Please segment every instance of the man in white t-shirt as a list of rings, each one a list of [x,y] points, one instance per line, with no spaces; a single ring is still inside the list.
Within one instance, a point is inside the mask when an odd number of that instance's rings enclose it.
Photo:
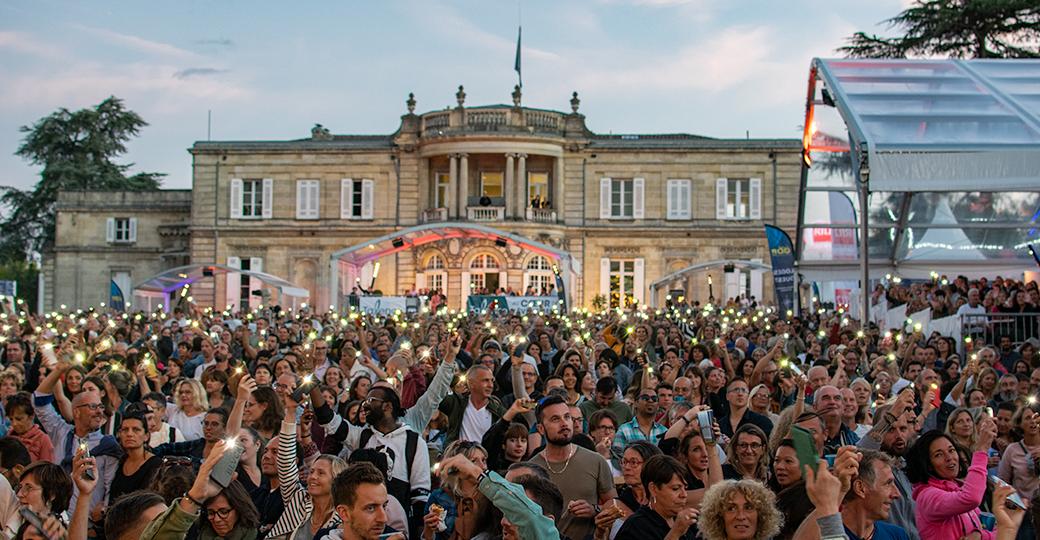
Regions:
[[[975,288],[971,288],[968,292],[967,297],[967,303],[960,306],[957,311],[958,316],[970,315],[967,321],[967,330],[969,334],[979,334],[984,331],[986,322],[985,318],[983,317],[986,313],[986,309],[981,303],[979,290]]]
[[[448,418],[446,444],[459,439],[479,443],[495,421],[499,419],[505,411],[500,401],[492,395],[494,388],[494,376],[490,368],[480,364],[470,367],[465,376],[469,392],[463,395],[451,394],[442,401],[438,410]]]

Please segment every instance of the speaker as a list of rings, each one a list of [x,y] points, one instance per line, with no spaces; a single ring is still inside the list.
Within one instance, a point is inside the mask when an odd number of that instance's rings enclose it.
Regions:
[[[210,267],[206,266],[208,267],[203,267],[202,272],[203,277],[213,277],[214,275],[214,271],[213,267]]]
[[[404,245],[404,241],[402,238],[398,237],[399,238],[394,238],[392,241],[392,245],[395,249],[398,248],[402,248]]]
[[[731,264],[728,264],[724,265],[724,272],[727,273],[731,273],[735,271],[735,265]]]
[[[505,238],[499,237],[495,239],[495,245],[499,247],[506,247],[507,245],[507,241]]]

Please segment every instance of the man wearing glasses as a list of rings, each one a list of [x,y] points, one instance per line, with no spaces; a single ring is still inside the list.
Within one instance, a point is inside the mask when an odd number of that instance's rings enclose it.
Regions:
[[[658,396],[654,388],[644,388],[640,392],[634,407],[635,415],[632,420],[623,424],[619,427],[614,440],[615,445],[624,448],[633,441],[648,441],[655,446],[667,430],[664,426],[655,421],[659,407]]]
[[[749,409],[749,391],[748,384],[741,379],[734,379],[727,384],[726,394],[728,409],[725,414],[718,419],[721,432],[728,437],[732,438],[734,433],[744,424],[753,424],[769,435],[773,427],[772,423],[768,418]]]
[[[60,362],[43,380],[34,394],[34,405],[38,418],[54,445],[54,461],[62,466],[71,475],[73,457],[79,448],[85,445],[91,456],[95,458],[98,477],[98,484],[91,495],[91,513],[103,506],[108,498],[109,488],[119,466],[119,460],[123,452],[115,438],[101,433],[100,429],[107,419],[104,406],[98,393],[89,391],[80,392],[73,399],[73,423],[69,424],[57,411],[54,405],[53,388],[57,382],[73,365],[68,362]],[[74,508],[79,492],[74,484],[69,508]]]

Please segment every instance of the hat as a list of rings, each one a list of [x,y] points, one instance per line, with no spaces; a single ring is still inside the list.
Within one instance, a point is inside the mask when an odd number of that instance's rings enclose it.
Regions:
[[[502,349],[500,344],[495,340],[493,339],[489,339],[484,342],[483,347],[484,350],[491,348],[495,348],[501,351]]]

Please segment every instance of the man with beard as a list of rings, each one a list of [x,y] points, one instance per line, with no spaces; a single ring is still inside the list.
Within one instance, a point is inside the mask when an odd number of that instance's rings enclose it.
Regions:
[[[891,505],[900,497],[893,471],[895,463],[893,458],[881,452],[868,450],[862,452],[857,475],[852,481],[840,510],[846,533],[850,539],[896,540],[910,540],[903,528],[882,521],[889,518]]]
[[[875,415],[875,426],[857,445],[860,449],[880,450],[895,458],[895,464],[891,467],[900,497],[892,502],[890,514],[885,520],[905,530],[911,538],[918,538],[912,488],[904,470],[905,464],[903,457],[908,450],[911,436],[916,436],[911,427],[914,421],[914,396],[912,392],[903,392],[898,395],[894,404],[888,410],[884,407],[878,409]]]
[[[824,446],[824,454],[836,454],[839,447],[849,445],[854,445],[859,441],[859,437],[842,422],[842,413],[843,405],[840,392],[835,386],[825,385],[816,390],[814,397],[814,410],[823,419],[826,439]]]
[[[334,479],[332,488],[335,511],[342,521],[340,539],[345,540],[402,540],[406,537],[387,526],[388,519],[386,511],[389,495],[381,472],[371,463],[359,463],[349,467]]]
[[[396,497],[409,514],[411,537],[417,537],[422,527],[422,520],[431,485],[429,454],[426,442],[418,433],[397,420],[404,415],[399,396],[393,389],[385,386],[376,386],[371,389],[362,405],[366,413],[367,427],[356,426],[345,421],[326,404],[319,389],[315,387],[310,393],[317,421],[325,427],[328,436],[353,449],[368,448],[375,449],[385,453],[392,464],[387,487],[389,494]]]
[[[655,421],[659,407],[658,396],[655,390],[651,388],[644,388],[639,394],[635,407],[636,415],[632,420],[621,425],[615,434],[614,445],[625,449],[631,443],[637,441],[647,441],[654,445],[658,444],[659,440],[668,429]]]
[[[564,501],[564,512],[557,526],[562,536],[577,539],[586,537],[594,532],[594,518],[600,511],[600,505],[612,500],[616,495],[609,466],[603,457],[594,452],[580,447],[572,443],[573,423],[567,403],[562,397],[551,395],[542,400],[535,411],[539,430],[546,442],[544,450],[530,461],[549,470],[551,482],[560,488]]]
[[[91,495],[91,513],[95,520],[100,518],[99,512],[108,498],[108,492],[123,453],[116,439],[110,435],[103,435],[100,430],[106,419],[104,406],[98,393],[89,391],[80,392],[72,399],[73,423],[69,425],[57,411],[54,404],[53,388],[61,377],[73,366],[70,362],[61,361],[44,379],[34,393],[34,406],[39,420],[54,445],[54,461],[62,466],[66,473],[71,474],[73,457],[78,449],[84,445],[95,459],[98,478],[98,484]],[[79,493],[78,487],[74,485],[69,507],[74,509]]]

